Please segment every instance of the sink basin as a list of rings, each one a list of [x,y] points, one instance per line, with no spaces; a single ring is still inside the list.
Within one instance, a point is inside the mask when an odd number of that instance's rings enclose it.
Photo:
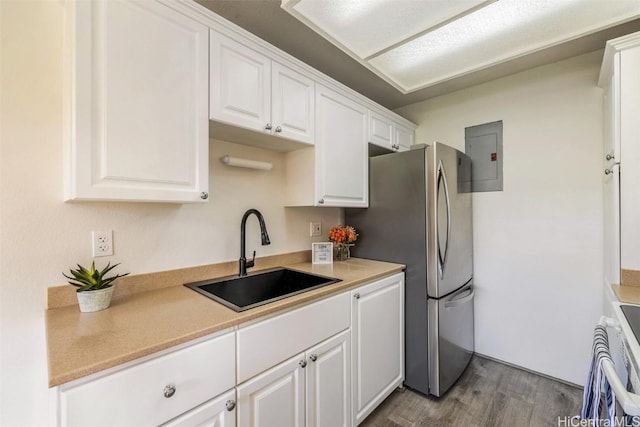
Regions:
[[[241,277],[236,276],[190,283],[186,283],[185,286],[238,312],[246,310],[304,292],[338,282],[341,280],[283,268],[278,268]]]

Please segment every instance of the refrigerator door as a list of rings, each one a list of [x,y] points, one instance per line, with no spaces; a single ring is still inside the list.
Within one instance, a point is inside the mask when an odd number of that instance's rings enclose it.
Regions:
[[[434,298],[443,297],[457,289],[471,279],[473,267],[472,219],[470,186],[471,180],[471,160],[464,154],[443,144],[437,143],[427,148],[427,183],[429,218],[428,231],[428,296]]]
[[[451,387],[464,371],[470,360],[474,350],[474,324],[473,320],[474,310],[473,306],[474,292],[473,282],[469,282],[455,292],[445,298],[439,299],[429,299],[428,303],[429,319],[429,392],[436,396],[441,396]]]

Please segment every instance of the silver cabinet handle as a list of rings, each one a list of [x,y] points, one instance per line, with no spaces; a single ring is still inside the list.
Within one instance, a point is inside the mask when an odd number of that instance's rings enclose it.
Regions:
[[[299,366],[300,364],[301,368],[305,368],[307,366],[307,362],[306,359],[301,359],[303,360],[299,361]]]
[[[234,410],[236,406],[236,402],[233,400],[228,400],[225,404],[227,411],[232,411]]]
[[[355,299],[360,299],[360,295],[359,293],[355,293],[354,296]]]
[[[606,156],[606,160],[609,161],[614,159],[614,156],[610,154],[607,154]]]
[[[613,174],[613,170],[609,169],[605,169],[604,173],[606,174],[604,175],[608,175]]]
[[[317,355],[313,354],[312,353],[309,357],[312,362],[315,362],[317,359]]]
[[[319,200],[318,203],[320,204],[324,204],[324,199],[323,198]]]
[[[282,132],[282,128],[281,126],[277,126],[275,129],[275,132],[278,133]]]
[[[206,200],[207,200],[209,196],[208,192],[201,192],[200,195],[201,199]]]
[[[170,398],[174,395],[176,391],[176,387],[174,385],[170,384],[164,387],[163,393],[165,398]]]
[[[272,130],[272,125],[271,123],[267,123],[265,126],[265,130]]]

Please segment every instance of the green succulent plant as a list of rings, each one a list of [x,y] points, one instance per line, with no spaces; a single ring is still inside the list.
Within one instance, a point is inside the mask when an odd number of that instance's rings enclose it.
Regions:
[[[75,292],[80,292],[98,290],[111,287],[111,283],[118,278],[126,276],[130,273],[120,274],[109,277],[105,277],[107,273],[119,265],[119,263],[111,266],[109,262],[103,270],[97,270],[95,267],[95,262],[92,262],[90,269],[88,269],[77,263],[78,269],[71,269],[70,272],[73,277],[69,276],[64,273],[62,273],[64,277],[68,279],[68,283],[79,288]]]

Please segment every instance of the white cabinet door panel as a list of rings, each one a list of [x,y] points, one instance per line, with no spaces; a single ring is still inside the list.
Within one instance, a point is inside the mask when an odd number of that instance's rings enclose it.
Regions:
[[[315,155],[316,165],[316,194],[320,205],[327,206],[352,207],[368,207],[368,158],[366,141],[367,135],[367,116],[368,110],[362,105],[346,97],[320,85],[316,85],[316,151]]]
[[[353,379],[352,383],[356,424],[360,423],[368,415],[397,387],[401,385],[404,379],[404,274],[398,274],[352,291],[352,341]]]
[[[270,130],[265,128],[270,122],[271,112],[271,60],[267,57],[248,47],[212,30],[211,35],[211,46],[210,77],[211,83],[210,110],[212,119],[262,132],[270,133]]]
[[[314,81],[278,63],[272,62],[272,121],[275,135],[313,144],[315,137],[315,85]]]
[[[372,143],[388,149],[394,149],[394,129],[393,122],[388,118],[374,112],[370,110],[369,117],[369,134],[368,141]]]
[[[70,92],[66,110],[69,117],[68,134],[66,138],[65,192],[67,200],[201,201],[200,193],[208,191],[208,99],[204,92],[208,92],[208,29],[199,23],[174,11],[160,2],[104,1],[70,2],[66,5],[68,28],[66,35],[66,88]]]
[[[350,331],[345,331],[307,351],[307,400],[306,427],[349,427],[352,421],[351,406],[351,376]]]
[[[305,399],[305,375],[304,368],[299,364],[306,359],[302,353],[238,386],[237,391],[238,402],[237,421],[239,427],[304,427]]]
[[[235,404],[235,387],[229,391],[193,409],[187,413],[167,423],[162,425],[162,427],[236,427]]]

